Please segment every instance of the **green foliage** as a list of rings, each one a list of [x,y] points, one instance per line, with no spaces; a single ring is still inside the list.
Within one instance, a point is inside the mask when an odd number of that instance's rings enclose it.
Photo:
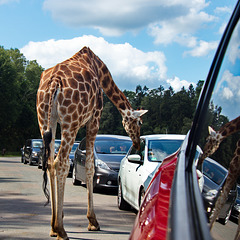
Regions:
[[[40,137],[37,120],[36,109],[35,102],[36,104],[36,93],[38,86],[41,73],[44,69],[38,65],[36,61],[27,61],[18,49],[14,49],[6,50],[2,47],[0,47],[0,93],[1,97],[0,110],[1,115],[0,118],[0,149],[6,148],[9,151],[19,151],[21,146],[22,146],[27,138],[36,137]]]

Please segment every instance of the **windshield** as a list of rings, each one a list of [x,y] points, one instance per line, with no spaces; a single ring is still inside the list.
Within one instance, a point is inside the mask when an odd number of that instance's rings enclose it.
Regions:
[[[74,153],[76,150],[79,144],[78,143],[74,143],[74,144],[70,153],[70,154],[74,154]]]
[[[35,148],[41,148],[43,145],[42,140],[33,140],[32,143],[32,147]]]
[[[222,183],[226,176],[227,172],[222,169],[216,165],[209,162],[205,160],[203,164],[203,174],[213,181],[215,183],[219,185]]]
[[[131,148],[132,143],[131,141],[123,140],[116,140],[112,139],[110,140],[96,140],[95,143],[95,150],[97,153],[104,154],[119,154],[126,155],[129,150],[130,146]]]
[[[61,144],[61,141],[57,140],[55,140],[55,150],[59,151],[58,150]]]
[[[149,161],[160,162],[162,162],[165,158],[178,150],[181,145],[183,141],[184,140],[171,140],[167,139],[165,140],[150,140],[148,144],[148,157]]]

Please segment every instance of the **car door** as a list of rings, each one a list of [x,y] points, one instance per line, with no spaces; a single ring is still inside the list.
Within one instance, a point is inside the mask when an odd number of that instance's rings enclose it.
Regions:
[[[86,180],[85,163],[86,165],[86,138],[84,138],[79,145],[77,152],[77,159],[76,157],[77,165],[77,172],[78,178],[85,182]]]
[[[145,140],[141,140],[140,149],[141,150],[136,150],[133,146],[127,158],[126,169],[125,168],[126,176],[125,186],[126,188],[126,195],[127,201],[129,201],[134,208],[138,209],[139,205],[139,193],[140,187],[143,183],[142,178],[142,174],[144,161],[145,149]],[[131,155],[133,155],[136,154],[140,155],[141,159],[141,163],[134,163],[129,161],[128,158]]]
[[[25,150],[23,151],[25,151],[24,154],[24,155],[28,162],[31,154],[31,139],[28,139],[26,142]]]

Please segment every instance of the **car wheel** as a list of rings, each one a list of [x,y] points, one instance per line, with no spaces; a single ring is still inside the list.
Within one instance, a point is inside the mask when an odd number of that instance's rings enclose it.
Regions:
[[[42,169],[41,160],[39,158],[38,165],[38,169]]]
[[[32,157],[30,157],[29,160],[29,165],[33,165],[32,161]]]
[[[140,191],[139,198],[139,207],[140,207],[144,198],[145,192],[144,188],[143,187]]]
[[[125,201],[122,195],[122,188],[120,180],[119,179],[118,188],[118,195],[117,199],[118,207],[120,210],[128,210],[130,209],[130,205]]]
[[[226,218],[219,218],[219,222],[224,225],[226,225],[231,215],[231,207],[228,212],[225,217]]]
[[[77,166],[73,165],[72,176],[72,181],[73,185],[81,185],[81,181],[77,180],[76,177],[76,167]]]

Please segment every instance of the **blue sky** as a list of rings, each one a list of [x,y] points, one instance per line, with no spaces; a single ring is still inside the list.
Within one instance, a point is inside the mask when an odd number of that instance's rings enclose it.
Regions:
[[[86,45],[90,47],[107,65],[120,89],[134,90],[138,84],[152,88],[156,88],[163,84],[165,90],[171,85],[176,92],[183,86],[187,88],[191,82],[194,86],[201,79],[205,79],[225,25],[229,19],[236,2],[232,0],[207,1],[203,0],[123,0],[119,1],[113,0],[19,0],[0,0],[0,45],[6,49],[18,47],[28,60],[37,60],[39,64],[45,68],[50,67],[70,57]]]

